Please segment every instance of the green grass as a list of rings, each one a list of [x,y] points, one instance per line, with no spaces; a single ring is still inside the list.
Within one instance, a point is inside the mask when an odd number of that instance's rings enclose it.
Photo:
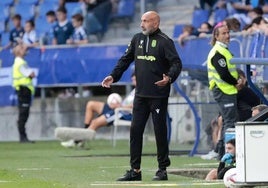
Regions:
[[[166,187],[212,187],[210,188],[224,187],[222,183],[213,184],[213,182],[205,182],[204,180],[177,175],[169,174],[169,181],[159,182],[153,182],[151,179],[157,169],[156,155],[149,155],[155,153],[155,143],[147,141],[144,146],[144,155],[142,158],[142,169],[143,181],[139,182],[119,182],[115,181],[118,177],[122,176],[129,167],[129,146],[127,141],[121,140],[117,142],[117,145],[114,149],[110,141],[102,140],[95,140],[87,144],[87,149],[67,149],[60,146],[59,142],[55,141],[40,141],[34,144],[22,144],[15,142],[0,142],[0,188],[64,188],[109,187],[153,187],[157,186]],[[178,156],[171,156],[171,160],[172,164],[169,169],[190,168],[204,168],[216,166],[216,161],[204,161],[198,157]],[[209,183],[205,185],[201,183]]]

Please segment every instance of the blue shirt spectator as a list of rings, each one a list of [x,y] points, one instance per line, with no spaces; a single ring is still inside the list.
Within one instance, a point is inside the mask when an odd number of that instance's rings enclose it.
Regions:
[[[9,39],[12,44],[11,46],[13,47],[16,46],[20,41],[21,43],[22,38],[24,34],[24,28],[14,28],[10,31],[10,35]]]
[[[43,38],[44,36],[44,44],[49,45],[51,45],[54,37],[54,28],[57,24],[57,20],[55,12],[52,10],[51,10],[46,13],[46,19],[49,26],[48,25],[48,30],[45,32]]]
[[[74,30],[73,26],[72,25],[67,19],[66,14],[67,14],[67,10],[63,7],[60,7],[57,11],[56,15],[57,15],[58,22],[54,28],[53,30],[54,36],[53,43],[54,45],[59,44],[66,44],[67,40],[68,39],[69,39],[72,34]]]
[[[76,14],[72,16],[72,24],[75,29],[73,34],[72,34],[71,38],[67,40],[67,44],[84,44],[88,43],[88,38],[86,33],[85,30],[82,25],[83,23],[83,16],[80,14]]]
[[[66,44],[67,39],[69,39],[72,34],[74,29],[71,23],[66,20],[65,22],[61,23],[57,23],[53,30],[54,36],[54,42],[56,39],[56,43],[53,42],[53,44]]]
[[[85,31],[83,27],[81,26],[78,28],[76,28],[71,38],[75,41],[79,41],[87,39],[87,36]]]
[[[17,45],[18,43],[22,42],[22,38],[24,34],[24,29],[21,25],[21,16],[18,14],[17,14],[13,16],[12,19],[14,27],[10,32],[9,40],[10,42],[5,48],[13,47]]]

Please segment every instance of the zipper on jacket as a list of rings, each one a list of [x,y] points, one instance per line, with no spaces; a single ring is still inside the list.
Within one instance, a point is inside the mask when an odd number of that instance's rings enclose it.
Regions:
[[[147,35],[146,48],[146,53],[148,53],[149,43],[149,35]]]

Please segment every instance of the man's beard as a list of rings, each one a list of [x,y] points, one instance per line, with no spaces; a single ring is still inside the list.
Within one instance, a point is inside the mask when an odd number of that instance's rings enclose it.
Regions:
[[[144,30],[141,32],[145,35],[151,35],[149,34],[153,33],[152,29],[148,29],[150,30]]]

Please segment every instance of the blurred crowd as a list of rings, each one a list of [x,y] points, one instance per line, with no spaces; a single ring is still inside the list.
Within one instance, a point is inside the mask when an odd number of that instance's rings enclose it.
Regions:
[[[51,45],[74,44],[85,44],[90,42],[90,35],[96,35],[96,41],[100,41],[107,31],[110,17],[116,10],[120,0],[75,0],[77,1],[53,0],[48,1],[42,0],[9,0],[11,1],[1,5],[6,9],[7,14],[6,18],[2,18],[2,22],[0,21],[3,25],[0,32],[1,36],[1,44],[2,48],[8,48],[16,46],[18,43],[22,43],[30,47],[41,45]],[[31,11],[27,12],[30,6]]]
[[[260,32],[268,35],[268,0],[199,0],[199,7],[195,7],[195,11],[200,11],[209,12],[209,19],[205,22],[204,22],[197,28],[190,24],[186,24],[183,28],[182,33],[178,36],[178,40],[179,44],[183,45],[184,40],[190,37],[205,37],[212,33],[214,26],[219,22],[225,22],[228,26],[231,32],[242,32],[242,34],[252,34],[256,32]]]

